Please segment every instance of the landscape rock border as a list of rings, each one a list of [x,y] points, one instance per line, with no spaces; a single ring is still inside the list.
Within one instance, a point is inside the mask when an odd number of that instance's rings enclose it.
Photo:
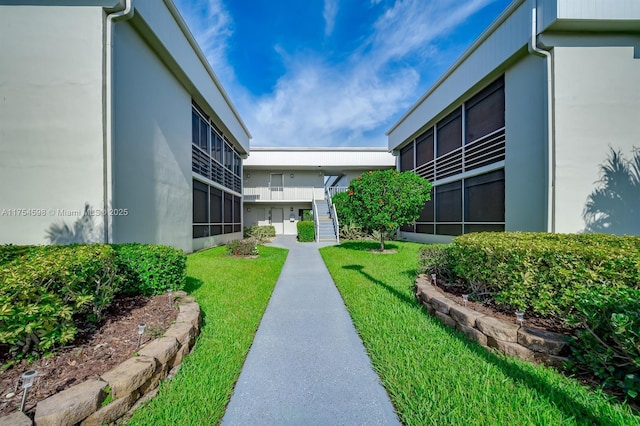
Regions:
[[[564,355],[568,350],[567,336],[549,331],[525,327],[503,321],[462,306],[446,297],[432,285],[431,276],[422,273],[416,280],[414,289],[416,298],[427,310],[429,314],[440,319],[444,324],[460,331],[470,339],[476,341],[483,347],[496,349],[509,356],[513,356],[531,362],[542,363],[560,368],[567,359]]]
[[[174,296],[178,304],[179,312],[175,322],[165,331],[164,336],[149,342],[137,351],[137,356],[130,358],[102,375],[99,380],[88,380],[38,402],[33,422],[26,414],[18,411],[0,418],[0,426],[69,426],[78,424],[85,426],[110,424],[120,419],[129,417],[141,403],[155,396],[160,381],[174,376],[179,368],[185,355],[190,352],[199,334],[202,317],[200,308],[193,297],[182,291],[176,291]]]

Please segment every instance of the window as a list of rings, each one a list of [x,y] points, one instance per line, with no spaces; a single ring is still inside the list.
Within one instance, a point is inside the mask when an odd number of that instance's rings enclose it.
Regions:
[[[462,119],[461,108],[458,108],[442,120],[437,125],[437,156],[440,157],[461,147],[462,145]]]
[[[413,143],[410,143],[409,145],[401,149],[400,154],[400,171],[410,171],[414,169],[414,150]]]
[[[197,110],[193,109],[192,112],[192,143],[197,146],[205,152],[209,153],[208,125],[206,120]]]
[[[422,134],[416,138],[416,168],[428,163],[434,159],[434,146],[433,127],[426,132]]]
[[[426,234],[459,235],[463,233],[489,231],[504,231],[505,211],[505,181],[504,168],[435,187],[432,191],[432,199],[426,203],[420,216],[416,221],[415,230],[402,229],[406,231]]]
[[[465,130],[466,132],[465,143],[470,143],[499,129],[505,127],[505,110],[504,79],[501,77],[466,102],[465,107]]]
[[[435,206],[435,191],[432,187],[430,200],[426,203],[416,223],[416,232],[421,233],[430,234],[434,234],[435,230],[434,229],[435,222],[434,218],[435,214],[434,210]]]
[[[211,128],[210,135],[211,133],[211,146],[212,144],[211,153],[211,157],[219,163],[222,163],[222,144],[223,142],[221,137]]]
[[[221,224],[223,221],[223,213],[222,215],[223,208],[223,204],[222,199],[223,193],[221,190],[214,188],[210,188],[210,222],[212,223]]]
[[[205,237],[209,235],[208,218],[207,209],[208,211],[208,186],[200,182],[194,181],[193,184],[193,238]],[[198,224],[206,224],[204,225],[196,225]]]
[[[233,200],[233,217],[234,227],[233,231],[236,232],[240,232],[241,230],[241,217],[242,213],[241,206],[241,198],[234,195]]]
[[[192,171],[238,193],[242,192],[242,181],[240,177],[242,164],[240,157],[233,148],[231,143],[197,105],[192,103]]]
[[[436,233],[443,235],[458,235],[462,234],[462,181],[458,181],[436,187],[436,204],[435,208],[436,216]]]
[[[199,238],[218,235],[225,233],[240,232],[242,228],[242,220],[241,215],[242,201],[241,197],[230,194],[199,181],[193,179],[193,238]]]
[[[224,229],[224,233],[229,233],[233,232],[233,195],[226,193],[224,195],[224,220],[225,224]]]
[[[505,187],[504,168],[496,171],[466,179],[464,180],[465,189],[464,194],[465,218],[465,222],[475,222],[477,223],[465,224],[465,232],[492,231],[504,231],[505,209]]]

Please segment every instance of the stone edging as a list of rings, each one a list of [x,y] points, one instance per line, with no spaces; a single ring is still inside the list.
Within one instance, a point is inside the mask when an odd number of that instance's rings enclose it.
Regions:
[[[200,307],[192,296],[188,296],[185,292],[179,291],[173,294],[179,305],[179,313],[174,324],[165,332],[163,337],[150,341],[137,352],[138,356],[132,357],[101,376],[99,380],[88,380],[56,394],[37,403],[34,422],[26,415],[18,411],[0,419],[0,426],[27,426],[80,425],[85,426],[110,424],[121,418],[130,416],[140,404],[155,396],[159,380],[174,377],[183,359],[191,350],[200,331],[201,317]],[[111,398],[107,405],[103,405],[107,397]]]
[[[507,355],[514,356],[527,361],[531,361],[559,367],[567,358],[563,356],[568,349],[566,336],[548,331],[524,327],[488,316],[460,305],[445,296],[434,288],[429,275],[420,275],[415,282],[415,296],[420,303],[425,306],[429,314],[438,318],[446,325],[461,331],[469,338],[476,341],[485,348],[494,348]]]

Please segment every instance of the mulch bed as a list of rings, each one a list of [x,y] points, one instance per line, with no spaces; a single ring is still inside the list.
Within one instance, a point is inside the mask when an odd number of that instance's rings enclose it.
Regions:
[[[0,381],[0,417],[19,409],[22,397],[20,375],[27,370],[37,370],[37,375],[33,386],[29,390],[25,407],[27,414],[34,409],[38,402],[54,394],[90,379],[97,379],[103,374],[132,356],[137,351],[138,337],[137,331],[139,323],[146,323],[146,328],[141,340],[142,346],[149,341],[162,336],[176,318],[179,311],[169,302],[168,294],[149,297],[139,296],[115,298],[106,314],[104,320],[97,329],[88,327],[79,331],[75,341],[59,350],[52,355],[30,363],[24,360],[18,361],[1,374]],[[0,363],[4,365],[11,360],[7,353],[0,353]]]
[[[514,311],[510,311],[503,307],[498,305],[491,301],[474,301],[473,296],[469,296],[469,300],[466,305],[469,308],[476,311],[499,319],[509,323],[518,324]],[[525,312],[523,326],[545,330],[567,335],[572,335],[572,330],[563,323],[559,318],[545,317],[535,314]],[[462,284],[446,282],[437,276],[435,288],[448,298],[463,306],[465,305],[463,297],[468,291]]]

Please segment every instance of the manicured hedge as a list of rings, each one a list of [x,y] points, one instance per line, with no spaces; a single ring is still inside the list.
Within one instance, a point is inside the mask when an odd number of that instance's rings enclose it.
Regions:
[[[123,277],[124,281],[121,291],[126,294],[137,294],[150,295],[159,294],[169,289],[178,290],[184,288],[186,277],[186,255],[180,250],[168,246],[145,244],[119,244],[113,246],[118,255],[117,259],[119,270]]]
[[[473,233],[454,238],[448,251],[454,263],[453,273],[469,282],[486,283],[495,293],[495,300],[499,303],[538,314],[566,316],[573,310],[577,295],[594,287],[613,289],[618,288],[640,288],[640,237],[617,237],[609,235],[596,234],[496,233]]]
[[[454,238],[449,246],[425,246],[421,251],[421,270],[429,272],[447,273],[466,284],[471,295],[475,289],[481,288],[491,294],[494,301],[507,308],[556,318],[575,328],[570,367],[576,371],[587,371],[602,379],[605,385],[620,388],[629,398],[637,399],[640,392],[640,237],[596,234],[496,233],[473,233]]]
[[[299,221],[297,223],[298,241],[303,242],[312,242],[315,240],[315,236],[314,221]]]

